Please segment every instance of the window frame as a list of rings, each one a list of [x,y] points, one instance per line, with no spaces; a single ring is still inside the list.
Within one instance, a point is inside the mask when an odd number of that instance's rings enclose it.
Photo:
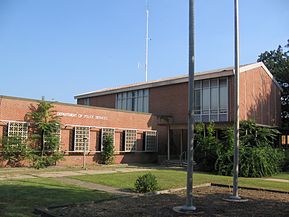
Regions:
[[[129,129],[125,129],[124,132],[124,152],[137,152],[137,132],[138,134],[137,130]],[[128,140],[127,136],[128,138],[128,133],[132,133],[133,131],[135,135],[135,139],[134,143],[136,144],[132,145],[132,148],[131,149],[127,149],[127,141],[128,143],[127,139]]]
[[[75,126],[74,129],[74,138],[73,151],[76,152],[87,152],[89,151],[90,141],[90,127],[86,126]],[[83,136],[83,145],[82,143],[83,147],[81,149],[77,150],[76,151],[77,141],[76,142],[77,137],[76,139],[77,133],[77,128],[84,128],[88,129],[88,134],[86,142],[85,142],[84,141],[85,136],[84,138]],[[86,145],[85,143],[86,143],[88,144]],[[78,147],[80,147],[79,144]]]
[[[113,145],[115,148],[115,134],[116,136],[115,131],[116,131],[115,128],[111,128],[105,127],[106,128],[101,128],[101,147],[100,152],[104,151],[103,150],[104,133],[106,133],[103,131],[108,130],[112,130],[113,132]]]
[[[158,135],[157,131],[144,131],[145,147],[145,152],[158,152]],[[155,133],[155,150],[150,149],[149,151],[148,149],[148,134],[149,134],[151,133]]]

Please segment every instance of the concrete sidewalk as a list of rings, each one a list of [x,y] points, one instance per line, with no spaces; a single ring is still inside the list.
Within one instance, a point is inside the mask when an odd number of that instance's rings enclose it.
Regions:
[[[88,182],[83,181],[69,178],[70,177],[55,177],[57,178],[53,178],[56,180],[66,184],[73,185],[89,189],[94,190],[101,191],[117,195],[130,196],[138,195],[137,193],[126,191],[123,190],[118,188],[107,186],[99,184]]]
[[[146,171],[153,170],[150,168],[138,168],[134,167],[132,168],[126,167],[128,168],[110,168],[99,170],[87,170],[69,171],[49,172],[40,172],[38,173],[28,172],[25,174],[21,174],[17,175],[13,174],[0,175],[0,180],[8,180],[36,178],[51,178],[64,177],[73,176],[86,175],[105,174],[110,174],[120,172],[134,172],[138,171],[138,172],[142,171]]]

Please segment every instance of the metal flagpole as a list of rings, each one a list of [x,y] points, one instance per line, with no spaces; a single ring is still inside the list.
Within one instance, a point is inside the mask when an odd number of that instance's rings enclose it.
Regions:
[[[234,90],[235,96],[235,103],[234,107],[235,115],[234,136],[234,169],[233,188],[233,197],[237,199],[240,199],[238,193],[238,182],[239,162],[239,15],[238,4],[238,0],[235,0],[235,92]]]
[[[145,62],[145,82],[149,81],[148,80],[148,64],[149,52],[148,54],[149,50],[149,15],[148,0],[146,2],[146,47]]]
[[[195,65],[194,42],[194,0],[189,0],[189,73],[188,104],[188,156],[187,163],[188,161],[187,170],[187,191],[186,204],[183,206],[173,207],[174,211],[181,213],[194,213],[196,208],[193,204],[193,195],[192,191],[193,183],[193,155],[194,133],[194,113],[193,109],[194,103],[194,77]]]
[[[241,199],[241,198],[238,193],[238,185],[239,163],[239,83],[240,61],[240,56],[239,35],[239,4],[238,0],[234,0],[234,4],[235,30],[235,75],[234,96],[235,100],[234,107],[234,113],[235,117],[234,128],[234,156],[233,177],[233,195],[231,195],[227,201],[231,201],[244,202],[248,200],[244,199]]]

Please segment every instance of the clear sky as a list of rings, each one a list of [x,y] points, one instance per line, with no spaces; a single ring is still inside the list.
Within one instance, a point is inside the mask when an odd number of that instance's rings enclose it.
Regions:
[[[107,87],[111,87],[144,81],[145,43],[145,15],[146,0],[0,0],[0,95],[6,95],[39,99],[44,95],[48,101],[52,99],[64,102],[74,102],[74,95]],[[188,0],[150,0],[150,35],[149,80],[151,80],[184,74],[188,73]],[[289,0],[240,0],[241,61],[242,64],[255,62],[259,54],[266,50],[275,49],[279,44],[284,45],[289,37]],[[196,71],[203,71],[233,65],[234,42],[233,37],[233,0],[195,0],[196,4]]]

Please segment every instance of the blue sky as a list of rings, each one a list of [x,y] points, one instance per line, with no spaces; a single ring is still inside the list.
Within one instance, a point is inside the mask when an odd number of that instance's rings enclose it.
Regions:
[[[0,95],[6,95],[39,99],[44,95],[48,101],[52,99],[64,102],[74,102],[73,96],[85,92],[132,83],[144,81],[145,43],[145,0],[0,0],[0,72],[1,78]],[[149,80],[175,76],[188,73],[188,0],[150,0],[150,37]],[[240,0],[241,60],[241,64],[255,62],[259,54],[266,50],[275,49],[279,44],[284,45],[289,37],[288,21],[289,17],[289,0]],[[196,0],[196,71],[203,71],[223,67],[232,66],[234,46],[233,35],[233,0]]]

